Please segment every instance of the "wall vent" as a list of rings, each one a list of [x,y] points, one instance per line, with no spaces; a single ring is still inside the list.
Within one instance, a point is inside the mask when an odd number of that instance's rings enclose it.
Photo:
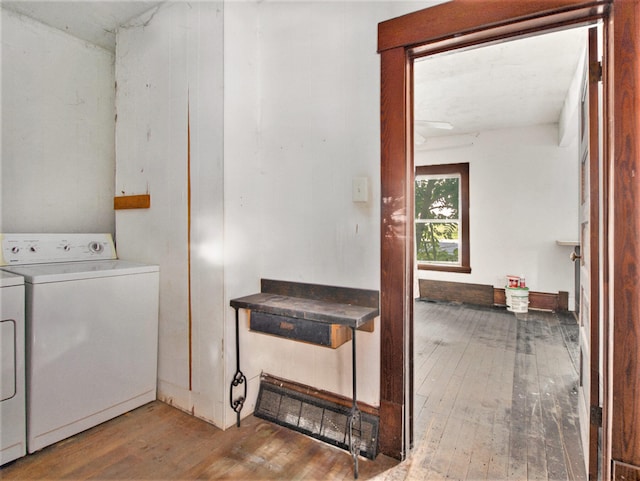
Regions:
[[[324,399],[317,398],[277,385],[262,380],[254,414],[255,416],[294,430],[327,443],[349,451],[349,416],[351,409]],[[375,459],[377,452],[379,421],[378,417],[361,411],[361,421],[360,454],[369,459]]]

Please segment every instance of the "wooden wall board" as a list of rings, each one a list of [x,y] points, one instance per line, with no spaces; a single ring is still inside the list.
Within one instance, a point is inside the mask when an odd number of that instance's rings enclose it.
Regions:
[[[114,197],[114,210],[147,208],[150,208],[150,194],[143,194],[141,195],[130,195]]]
[[[420,298],[452,302],[459,302],[476,305],[491,306],[506,306],[505,288],[495,288],[490,285],[419,279]],[[548,293],[533,291],[529,291],[529,308],[534,309],[556,311],[568,308],[568,293],[563,291],[556,293]]]
[[[494,294],[492,286],[479,284],[465,283],[419,279],[420,297],[436,300],[444,300],[448,301],[490,306],[494,303]]]

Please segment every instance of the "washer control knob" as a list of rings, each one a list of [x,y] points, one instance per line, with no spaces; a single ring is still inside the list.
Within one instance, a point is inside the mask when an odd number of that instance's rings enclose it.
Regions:
[[[35,253],[37,252],[37,248],[35,246],[31,246],[30,245],[29,250],[31,253]]]
[[[96,253],[97,254],[102,252],[104,248],[102,244],[96,241],[92,241],[94,242],[89,243],[89,249],[92,253]]]
[[[11,248],[11,253],[15,254],[19,253],[20,249],[19,247],[15,246]]]
[[[63,246],[63,249],[65,252],[69,252],[71,250],[71,246],[67,244]]]

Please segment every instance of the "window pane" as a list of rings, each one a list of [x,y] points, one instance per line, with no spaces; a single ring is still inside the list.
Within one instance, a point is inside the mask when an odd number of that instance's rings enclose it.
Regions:
[[[457,222],[439,222],[416,222],[415,230],[416,236],[416,252],[418,262],[459,263],[459,227]]]
[[[448,219],[459,220],[460,179],[459,176],[453,177],[438,177],[422,176],[415,179],[415,215],[416,219]]]

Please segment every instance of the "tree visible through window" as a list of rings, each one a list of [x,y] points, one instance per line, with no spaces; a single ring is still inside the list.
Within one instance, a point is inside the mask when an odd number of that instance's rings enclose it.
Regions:
[[[415,231],[416,239],[415,250],[419,268],[423,269],[470,272],[469,254],[468,211],[468,163],[431,166],[421,166],[416,168],[415,187]]]

